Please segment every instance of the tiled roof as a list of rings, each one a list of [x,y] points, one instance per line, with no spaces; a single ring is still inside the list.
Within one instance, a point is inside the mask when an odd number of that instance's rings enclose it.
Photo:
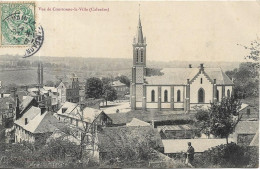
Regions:
[[[257,132],[259,128],[259,121],[240,121],[237,125],[235,129],[235,132],[238,134],[253,134],[257,133]]]
[[[58,121],[50,112],[46,111],[42,114],[41,113],[41,109],[33,106],[25,112],[22,117],[15,121],[14,123],[18,125],[24,129],[30,132],[35,134],[38,133],[43,133],[52,132],[56,129],[55,125],[59,122]],[[25,118],[27,118],[28,123],[26,125],[25,122]]]
[[[119,149],[123,147],[123,146],[127,146],[127,144],[131,144],[131,146],[136,146],[130,142],[128,142],[128,138],[132,136],[130,135],[137,136],[146,136],[147,134],[152,137],[150,138],[155,141],[156,141],[157,145],[158,148],[163,146],[160,136],[157,130],[149,126],[123,126],[121,127],[109,127],[103,128],[103,130],[98,133],[99,148],[100,152],[110,152],[116,150],[114,149]]]
[[[162,140],[164,147],[164,153],[177,153],[186,152],[188,148],[187,142],[191,142],[191,144],[194,148],[196,153],[197,152],[203,152],[211,148],[222,144],[226,144],[226,139],[169,139],[165,140]],[[232,141],[230,138],[229,141]]]
[[[146,81],[151,85],[171,85],[175,84],[180,85],[186,85],[187,83],[187,79],[192,80],[199,72],[200,68],[164,68],[161,72],[164,74],[161,76],[157,76],[145,77]],[[224,85],[222,84],[229,85],[233,85],[233,83],[228,77],[221,69],[222,68],[204,68],[204,71],[209,77],[212,81],[215,79],[216,79],[216,84],[217,84]]]
[[[184,111],[175,112],[167,111],[166,112],[160,111],[153,111],[155,112],[149,111],[143,111],[135,110],[137,111],[132,111],[125,113],[121,113],[107,114],[112,120],[113,124],[124,124],[128,123],[134,118],[147,122],[155,121],[161,121],[178,120],[192,120],[194,116],[194,113],[185,114]]]

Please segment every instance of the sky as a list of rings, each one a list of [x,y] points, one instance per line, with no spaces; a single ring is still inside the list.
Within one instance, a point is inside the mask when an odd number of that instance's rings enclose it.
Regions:
[[[242,47],[236,44],[248,45],[260,35],[260,3],[253,1],[228,1],[210,2],[204,1],[200,2],[174,1],[162,1],[158,2],[152,1],[140,2],[140,13],[143,29],[143,33],[146,37],[147,47],[147,60],[164,61],[166,62],[178,60],[189,61],[243,61],[244,57],[248,52]],[[65,57],[63,56],[80,57],[113,58],[132,58],[132,42],[137,30],[139,10],[139,1],[126,2],[122,1],[118,2],[59,2],[37,2],[36,13],[36,22],[43,27],[45,36],[43,45],[39,51],[33,57],[48,56]],[[24,55],[26,48],[16,48],[0,47],[0,54]],[[109,9],[109,11],[53,11],[54,8],[95,8],[102,8]],[[46,11],[49,7],[52,11]],[[45,8],[45,11],[38,8]]]

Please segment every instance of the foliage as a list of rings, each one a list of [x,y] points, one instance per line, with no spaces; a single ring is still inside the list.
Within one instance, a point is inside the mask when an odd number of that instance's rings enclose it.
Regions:
[[[228,143],[230,144],[221,145],[214,147],[209,150],[208,150],[201,154],[196,154],[193,162],[194,162],[195,167],[206,168],[216,168],[214,167],[221,168],[241,168],[248,167],[249,163],[250,165],[257,168],[258,162],[254,157],[258,157],[258,152],[247,147],[243,146],[236,145],[235,143]]]
[[[117,80],[121,81],[120,82],[124,84],[128,87],[130,87],[130,80],[127,76],[123,75],[119,76],[118,76],[114,79]]]
[[[98,78],[93,77],[88,79],[87,78],[86,87],[86,98],[91,98],[98,99],[102,97],[103,91],[103,86],[102,81]]]
[[[245,62],[247,63],[241,63],[238,69],[234,69],[233,71],[227,71],[226,73],[229,77],[233,79],[235,85],[234,88],[235,97],[241,99],[251,96],[257,96],[258,98],[259,90],[258,86],[259,84],[259,73],[258,69],[255,68],[254,63],[250,62]]]
[[[104,97],[106,101],[113,101],[117,99],[117,91],[110,85],[104,85],[103,88],[103,97]]]
[[[234,129],[239,121],[241,120],[242,116],[241,114],[240,116],[238,110],[240,109],[241,105],[240,101],[235,99],[233,96],[231,97],[222,98],[221,102],[217,102],[211,103],[210,109],[206,110],[202,110],[197,112],[196,116],[195,116],[198,121],[198,125],[201,127],[201,131],[207,135],[212,134],[217,137],[226,138],[228,144],[228,136],[232,133],[233,133]],[[237,120],[234,120],[234,117],[238,117]]]

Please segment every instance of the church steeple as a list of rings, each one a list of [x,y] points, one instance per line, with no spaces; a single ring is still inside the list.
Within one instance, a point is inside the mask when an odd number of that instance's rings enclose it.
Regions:
[[[142,28],[140,16],[140,11],[139,13],[139,21],[137,29],[137,41],[138,39],[137,43],[144,43],[143,33],[142,32]]]

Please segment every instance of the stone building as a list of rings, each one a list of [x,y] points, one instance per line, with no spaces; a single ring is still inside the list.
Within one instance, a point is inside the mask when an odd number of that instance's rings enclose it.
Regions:
[[[148,109],[167,110],[183,110],[187,112],[196,106],[200,106],[204,107],[215,101],[220,101],[224,97],[228,97],[232,95],[234,85],[227,75],[223,72],[221,68],[207,68],[202,64],[198,67],[192,67],[192,65],[187,66],[187,68],[166,68],[162,69],[160,75],[154,76],[146,76],[146,58],[147,60],[146,51],[147,44],[146,39],[143,34],[140,16],[137,30],[137,34],[133,41],[133,65],[132,70],[131,93],[131,109],[134,110],[140,109],[144,110]]]

